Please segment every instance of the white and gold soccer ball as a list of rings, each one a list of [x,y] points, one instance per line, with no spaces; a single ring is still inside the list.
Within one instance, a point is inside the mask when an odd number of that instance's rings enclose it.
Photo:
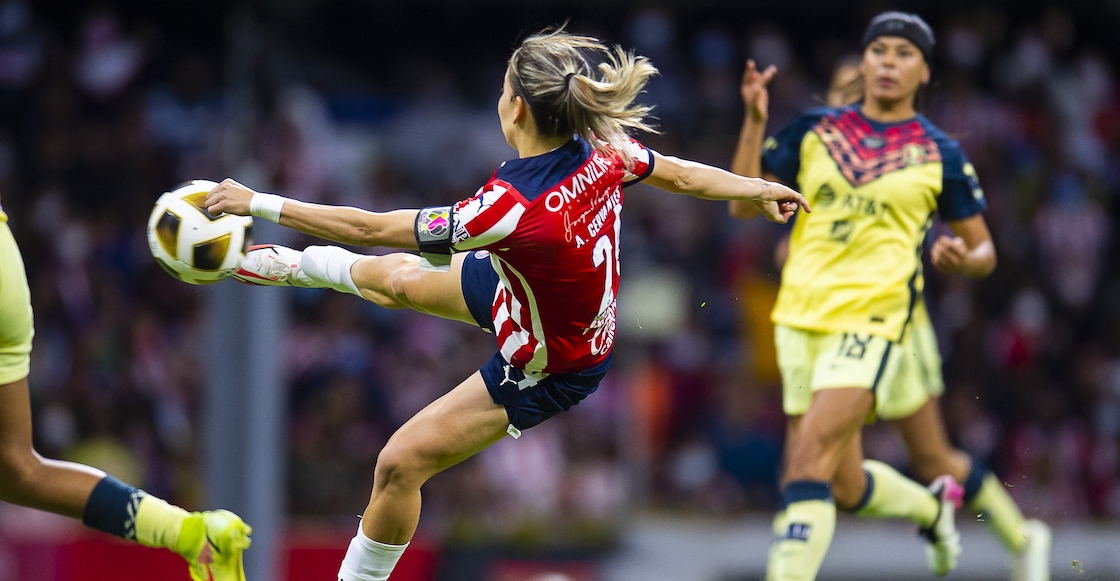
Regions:
[[[173,277],[191,284],[209,284],[230,276],[236,271],[252,241],[253,218],[228,214],[214,216],[208,213],[204,203],[207,195],[218,183],[206,180],[192,180],[161,196],[156,202],[148,221],[147,234],[150,249],[157,262]]]

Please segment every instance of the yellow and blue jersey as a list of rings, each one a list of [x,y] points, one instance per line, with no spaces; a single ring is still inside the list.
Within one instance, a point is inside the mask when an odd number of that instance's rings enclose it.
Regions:
[[[34,332],[33,325],[33,315],[24,267],[19,250],[8,226],[6,216],[0,208],[0,387],[27,377],[30,367],[30,354]]]
[[[783,270],[782,283],[772,317],[776,323],[824,333],[851,332],[869,333],[896,341],[901,341],[924,285],[921,256],[922,245],[935,211],[948,223],[983,213],[987,206],[975,172],[959,145],[922,115],[903,122],[886,124],[866,119],[856,106],[814,109],[803,114],[766,141],[762,158],[763,168],[803,193],[810,203],[813,213],[799,212],[791,235],[789,256]]]

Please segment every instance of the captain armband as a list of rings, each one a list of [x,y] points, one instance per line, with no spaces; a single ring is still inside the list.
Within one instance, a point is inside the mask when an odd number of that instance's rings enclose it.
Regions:
[[[452,252],[452,206],[438,206],[421,209],[418,214],[415,221],[415,238],[421,254],[422,261],[420,266],[422,270],[448,270],[450,266],[450,256]]]
[[[451,254],[452,226],[451,206],[440,206],[421,209],[416,217],[415,226],[415,234],[418,247],[422,253],[441,254]]]

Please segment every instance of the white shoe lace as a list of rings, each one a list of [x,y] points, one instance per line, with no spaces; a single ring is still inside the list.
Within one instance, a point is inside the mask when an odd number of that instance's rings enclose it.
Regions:
[[[277,257],[273,257],[269,266],[268,264],[268,273],[269,277],[278,280],[282,280],[289,276],[292,271],[292,266],[282,261]]]
[[[255,261],[253,271],[260,275],[273,280],[279,281],[283,280],[292,272],[292,266],[281,260],[279,256],[266,251],[255,253],[254,257]]]

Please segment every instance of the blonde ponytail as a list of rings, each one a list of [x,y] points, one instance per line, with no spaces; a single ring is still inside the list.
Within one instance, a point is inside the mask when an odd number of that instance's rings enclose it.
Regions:
[[[645,120],[653,107],[633,103],[648,81],[658,71],[647,58],[628,52],[617,46],[610,50],[593,37],[571,35],[561,28],[542,32],[525,39],[512,56],[509,63],[511,83],[529,107],[539,132],[546,137],[568,134],[578,135],[599,149],[605,149],[607,144],[616,151],[621,151],[628,139],[626,128],[657,133]],[[630,164],[630,157],[622,156],[625,163]],[[600,61],[596,67],[592,61]]]

